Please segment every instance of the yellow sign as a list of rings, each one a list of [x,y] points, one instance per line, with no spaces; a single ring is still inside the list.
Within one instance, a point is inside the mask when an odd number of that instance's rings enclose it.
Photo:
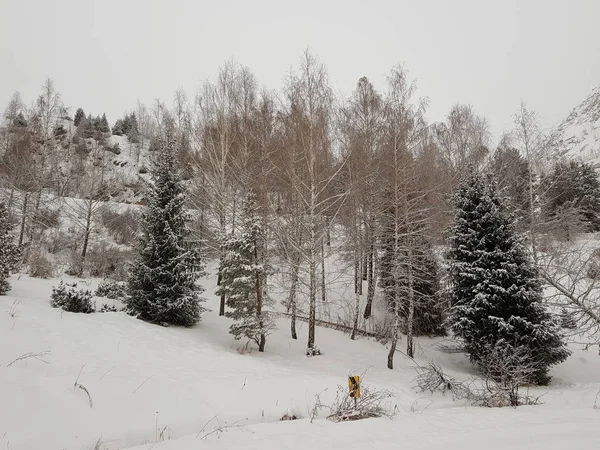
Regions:
[[[352,398],[359,398],[360,396],[360,377],[358,376],[349,376],[348,384],[349,386],[349,396]]]

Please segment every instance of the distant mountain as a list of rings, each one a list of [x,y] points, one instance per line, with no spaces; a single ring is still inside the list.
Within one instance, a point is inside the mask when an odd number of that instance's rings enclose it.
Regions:
[[[600,86],[597,86],[592,92],[584,101],[574,108],[567,118],[563,120],[556,130],[551,133],[549,137],[550,144],[553,149],[553,158],[565,158],[581,160],[586,162],[591,163],[600,168]]]

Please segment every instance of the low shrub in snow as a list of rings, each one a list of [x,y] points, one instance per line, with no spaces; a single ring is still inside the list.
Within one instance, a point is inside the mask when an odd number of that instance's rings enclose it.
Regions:
[[[126,279],[128,262],[132,257],[132,251],[121,249],[115,246],[110,245],[103,240],[99,245],[93,247],[87,254],[84,269],[93,277],[110,277],[117,280],[122,280]]]
[[[45,256],[38,252],[34,252],[28,256],[29,275],[33,277],[46,279],[53,277],[53,269],[52,264]]]
[[[319,348],[318,347],[315,347],[311,348],[307,348],[306,351],[306,356],[309,357],[317,356],[322,355],[322,354]]]
[[[351,398],[348,394],[348,388],[344,386],[338,386],[336,400],[330,408],[332,413],[326,418],[336,422],[360,420],[370,418],[385,417],[392,418],[395,414],[396,409],[392,400],[394,396],[392,392],[385,390],[379,390],[366,386],[361,386],[361,395],[358,399]]]
[[[98,286],[94,294],[99,297],[103,297],[115,300],[119,300],[123,299],[126,295],[125,288],[123,284],[109,280],[103,280]]]
[[[77,283],[65,283],[61,281],[58,286],[53,287],[51,298],[51,306],[57,308],[61,308],[65,311],[79,313],[92,313],[95,311],[93,302],[92,301],[92,294],[89,290],[77,288]]]
[[[103,303],[99,311],[101,313],[113,312],[117,312],[119,311],[115,304],[111,304]]]

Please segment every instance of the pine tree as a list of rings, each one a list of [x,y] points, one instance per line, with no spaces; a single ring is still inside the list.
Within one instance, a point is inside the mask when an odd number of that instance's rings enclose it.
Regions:
[[[198,251],[192,248],[186,239],[189,235],[187,224],[190,219],[184,208],[185,192],[176,164],[175,157],[176,150],[172,134],[168,134],[162,149],[157,155],[152,168],[153,183],[150,190],[147,209],[142,216],[142,234],[139,244],[139,252],[130,272],[128,283],[128,292],[127,309],[129,313],[147,321],[156,323],[189,326],[197,323],[204,308],[200,305],[203,289],[195,283],[202,273],[202,265]]]
[[[222,245],[224,256],[220,263],[221,282],[216,292],[218,296],[225,295],[226,305],[231,309],[224,314],[237,323],[231,324],[230,333],[237,339],[245,337],[257,344],[260,352],[264,351],[267,336],[274,326],[270,314],[263,310],[268,301],[266,293],[266,271],[264,263],[264,234],[258,212],[255,195],[251,192],[246,198],[243,206],[242,227],[240,236],[229,236],[224,239]]]
[[[505,210],[496,193],[494,181],[487,182],[479,175],[471,173],[461,184],[455,196],[455,223],[452,230],[449,254],[452,283],[451,295],[452,309],[451,326],[454,333],[463,339],[471,360],[487,372],[486,362],[492,354],[528,355],[522,363],[535,368],[528,376],[528,381],[543,384],[549,381],[548,368],[565,360],[570,353],[562,339],[559,327],[542,304],[542,287],[535,267],[526,250],[522,236],[514,231],[513,218]]]
[[[8,211],[4,202],[0,202],[0,295],[5,295],[11,288],[9,281],[10,274],[15,270],[21,253],[19,247],[14,244],[13,236],[11,234],[11,228],[8,221]]]
[[[79,126],[80,123],[86,119],[86,116],[83,109],[82,108],[78,108],[75,114],[73,123],[75,126]]]

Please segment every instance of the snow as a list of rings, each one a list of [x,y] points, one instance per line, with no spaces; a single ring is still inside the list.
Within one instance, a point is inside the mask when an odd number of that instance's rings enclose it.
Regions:
[[[13,275],[11,295],[0,297],[0,447],[14,450],[51,449],[90,450],[100,437],[102,450],[130,449],[183,450],[203,448],[220,449],[365,449],[369,448],[456,449],[598,449],[600,442],[597,431],[600,411],[593,408],[600,385],[600,357],[595,349],[574,348],[574,355],[550,372],[554,377],[551,387],[532,389],[532,395],[543,395],[543,406],[491,409],[473,407],[440,394],[418,393],[413,384],[415,362],[397,354],[393,371],[386,368],[387,348],[371,339],[350,340],[347,334],[324,328],[316,329],[316,343],[325,354],[310,358],[305,357],[307,324],[298,322],[299,341],[289,339],[289,321],[278,320],[279,329],[267,339],[266,353],[247,350],[227,332],[231,321],[218,315],[218,299],[214,294],[214,276],[204,281],[210,312],[205,312],[199,325],[190,329],[152,325],[120,313],[72,314],[49,307],[50,289],[59,282]],[[398,415],[393,419],[373,419],[340,424],[325,420],[326,410],[311,424],[309,416],[319,392],[323,404],[332,404],[338,385],[345,386],[349,375],[362,375],[363,384],[394,391]],[[475,372],[464,355],[438,352],[438,341],[422,338],[417,339],[417,363],[433,360],[453,376],[467,378]],[[215,430],[217,418],[220,423],[238,424],[243,427],[201,437]],[[42,362],[32,357],[7,365],[24,353],[49,351]],[[80,286],[93,290],[100,280],[81,280]],[[285,413],[297,414],[301,420],[279,421]],[[86,388],[92,399],[92,408],[84,390],[74,387],[75,380]],[[17,314],[10,315],[15,299]]]
[[[554,148],[554,153],[549,160],[563,157],[576,159],[588,163],[594,164],[596,168],[600,167],[600,86],[598,86],[592,92],[582,103],[575,107],[566,119],[551,134],[549,142]]]

